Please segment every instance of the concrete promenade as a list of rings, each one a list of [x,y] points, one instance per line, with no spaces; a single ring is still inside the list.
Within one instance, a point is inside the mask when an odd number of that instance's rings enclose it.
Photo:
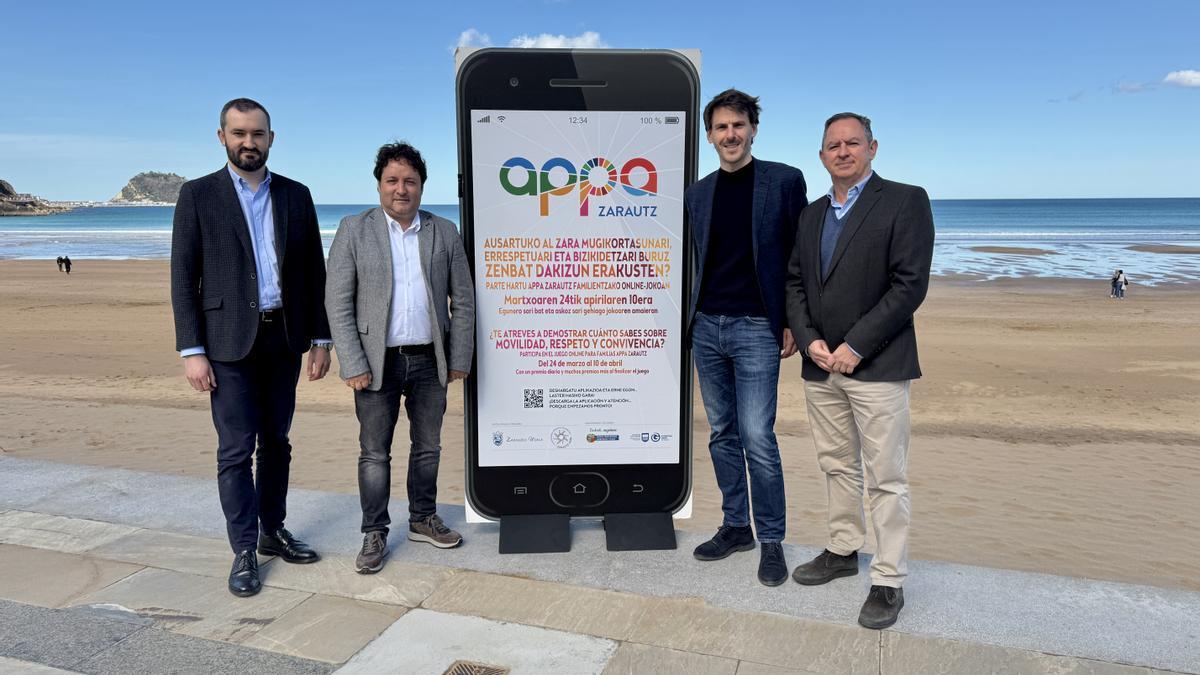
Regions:
[[[445,551],[403,539],[404,502],[394,500],[391,513],[401,526],[391,535],[391,557],[380,575],[354,574],[352,561],[361,541],[357,496],[292,489],[287,526],[324,555],[319,563],[302,567],[260,557],[265,590],[251,599],[237,599],[224,589],[231,559],[214,480],[0,457],[0,673],[276,672],[443,673],[457,660],[472,661],[520,673],[1103,673],[1200,672],[1200,593],[1178,590],[913,560],[901,620],[885,632],[865,630],[854,622],[868,586],[865,558],[860,575],[819,587],[762,587],[755,579],[758,554],[746,552],[712,564],[693,560],[689,551],[707,535],[680,531],[677,551],[609,553],[599,522],[575,523],[570,553],[500,556],[497,552],[498,525],[466,525],[461,507],[441,505],[442,516],[467,539],[463,548]],[[790,567],[816,554],[817,548],[784,545]]]

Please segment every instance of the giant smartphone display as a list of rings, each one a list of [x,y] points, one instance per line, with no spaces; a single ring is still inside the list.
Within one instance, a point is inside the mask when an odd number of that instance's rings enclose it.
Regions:
[[[682,503],[689,486],[690,369],[683,325],[691,250],[685,225],[683,192],[694,176],[695,80],[687,62],[671,53],[541,52],[494,50],[465,63],[460,78],[460,139],[464,148],[464,237],[473,266],[476,301],[476,366],[468,386],[468,496],[474,508],[490,516],[563,512],[575,515],[674,509]]]
[[[473,174],[476,301],[482,310],[477,318],[478,382],[478,453],[480,467],[665,463],[677,461],[681,329],[681,286],[684,111],[554,111],[474,110]]]

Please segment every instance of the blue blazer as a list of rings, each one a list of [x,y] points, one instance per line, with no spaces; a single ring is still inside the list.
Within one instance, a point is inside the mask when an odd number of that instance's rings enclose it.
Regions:
[[[782,330],[787,326],[785,296],[788,263],[795,239],[799,215],[807,204],[806,185],[801,171],[785,164],[755,159],[755,182],[753,194],[752,243],[758,286],[774,336],[782,347]],[[696,271],[688,311],[688,338],[690,342],[701,287],[704,283],[705,265],[712,224],[710,220],[719,170],[711,173],[688,188],[685,194],[685,203],[690,221]]]

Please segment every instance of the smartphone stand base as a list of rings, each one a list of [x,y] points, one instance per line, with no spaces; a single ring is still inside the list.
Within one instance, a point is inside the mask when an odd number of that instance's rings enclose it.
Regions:
[[[500,518],[499,547],[499,554],[568,552],[571,548],[570,517],[566,514],[551,514],[547,515],[526,515],[504,516]]]
[[[607,547],[608,551],[670,550],[678,548],[671,514],[663,512],[655,513],[625,513],[605,514],[604,519]]]

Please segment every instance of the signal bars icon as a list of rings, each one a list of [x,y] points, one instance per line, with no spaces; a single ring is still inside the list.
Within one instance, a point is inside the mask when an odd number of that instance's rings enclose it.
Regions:
[[[491,117],[492,116],[488,115],[477,120],[477,123],[490,123],[491,121]]]

